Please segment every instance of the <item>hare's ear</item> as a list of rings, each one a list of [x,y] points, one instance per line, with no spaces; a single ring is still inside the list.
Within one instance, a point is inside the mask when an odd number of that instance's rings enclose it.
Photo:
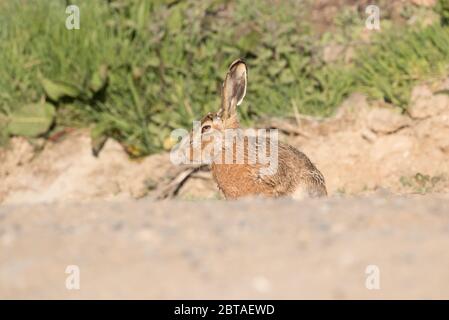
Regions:
[[[243,60],[238,59],[231,64],[222,87],[222,94],[221,111],[224,119],[228,118],[236,113],[236,107],[241,104],[246,93],[247,81],[247,66]]]

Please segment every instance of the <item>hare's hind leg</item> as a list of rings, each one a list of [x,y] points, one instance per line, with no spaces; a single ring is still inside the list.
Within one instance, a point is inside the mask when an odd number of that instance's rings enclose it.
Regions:
[[[323,185],[307,184],[300,183],[292,194],[291,197],[296,200],[301,200],[309,198],[316,198],[323,197],[327,196],[327,191],[325,186]]]
[[[295,200],[302,200],[306,199],[310,197],[307,189],[304,185],[300,184],[291,195],[291,197]]]

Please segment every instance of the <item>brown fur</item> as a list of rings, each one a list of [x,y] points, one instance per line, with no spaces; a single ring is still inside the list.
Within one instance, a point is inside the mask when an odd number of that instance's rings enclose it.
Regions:
[[[244,164],[238,164],[234,163],[226,164],[215,159],[211,164],[212,174],[219,188],[227,199],[235,199],[241,197],[253,195],[260,195],[269,197],[292,196],[298,196],[319,197],[327,195],[324,177],[308,158],[305,154],[289,145],[278,143],[278,170],[270,175],[261,175],[259,170],[264,166],[257,162],[253,164],[248,163],[248,150],[253,150],[247,147],[249,142],[246,137],[243,146]],[[236,109],[238,102],[243,100],[246,90],[246,66],[243,61],[238,60],[232,63],[223,85],[222,96],[222,104],[219,112],[207,114],[201,121],[201,128],[208,126],[212,129],[220,132],[222,136],[225,129],[235,129],[240,127]],[[206,139],[201,143],[201,151],[211,142]],[[232,147],[235,152],[236,143],[232,143]],[[207,132],[202,135],[207,137]]]
[[[307,157],[307,156],[290,145],[279,143],[278,150],[278,170],[272,175],[261,175],[259,169],[264,165],[256,164],[247,164],[247,149],[245,146],[245,164],[234,164],[212,163],[211,167],[213,176],[219,188],[223,193],[227,199],[234,199],[247,196],[256,195],[261,195],[269,197],[276,197],[293,195],[298,188],[302,188],[308,196],[313,197],[327,196],[324,178],[319,171]]]

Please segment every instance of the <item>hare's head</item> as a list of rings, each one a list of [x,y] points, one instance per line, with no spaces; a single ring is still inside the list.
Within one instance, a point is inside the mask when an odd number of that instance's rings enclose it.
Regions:
[[[239,127],[237,108],[242,102],[246,94],[247,82],[247,67],[244,61],[239,59],[233,62],[230,66],[222,86],[221,95],[221,105],[218,111],[214,113],[208,113],[201,121],[201,132],[204,133],[212,129],[220,131],[227,129],[234,129]]]
[[[190,148],[187,156],[191,160],[197,161],[199,155],[201,155],[202,162],[210,162],[214,157],[213,152],[215,150],[212,146],[216,146],[222,142],[223,137],[225,130],[239,128],[239,123],[237,111],[237,107],[241,104],[246,94],[247,82],[247,67],[244,61],[239,59],[233,62],[230,66],[222,86],[221,95],[221,105],[218,111],[213,113],[211,112],[204,116],[200,122],[198,127],[193,129],[190,135]]]

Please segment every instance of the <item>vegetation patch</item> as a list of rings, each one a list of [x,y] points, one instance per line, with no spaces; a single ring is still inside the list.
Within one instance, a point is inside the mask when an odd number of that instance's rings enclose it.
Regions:
[[[65,26],[67,1],[43,0],[11,0],[0,4],[0,143],[11,135],[46,136],[65,127],[91,127],[94,142],[111,136],[121,142],[131,155],[139,156],[160,151],[173,128],[189,127],[193,119],[218,108],[221,82],[229,63],[237,57],[244,57],[249,65],[249,84],[247,98],[240,111],[246,125],[263,115],[289,116],[298,113],[319,116],[330,116],[346,96],[355,91],[367,92],[372,99],[381,99],[406,109],[412,85],[426,78],[448,74],[449,56],[449,34],[447,24],[447,1],[441,1],[437,7],[441,20],[428,27],[386,27],[378,36],[354,49],[354,58],[347,60],[340,57],[333,63],[326,62],[320,52],[334,39],[349,48],[363,36],[363,16],[345,13],[337,19],[338,30],[333,37],[328,34],[318,37],[313,31],[307,17],[308,2],[264,0],[260,1],[244,0],[236,2],[226,0],[184,1],[156,0],[68,1],[79,6],[81,13],[81,30],[67,30]],[[24,122],[35,118],[31,130],[23,128]]]

